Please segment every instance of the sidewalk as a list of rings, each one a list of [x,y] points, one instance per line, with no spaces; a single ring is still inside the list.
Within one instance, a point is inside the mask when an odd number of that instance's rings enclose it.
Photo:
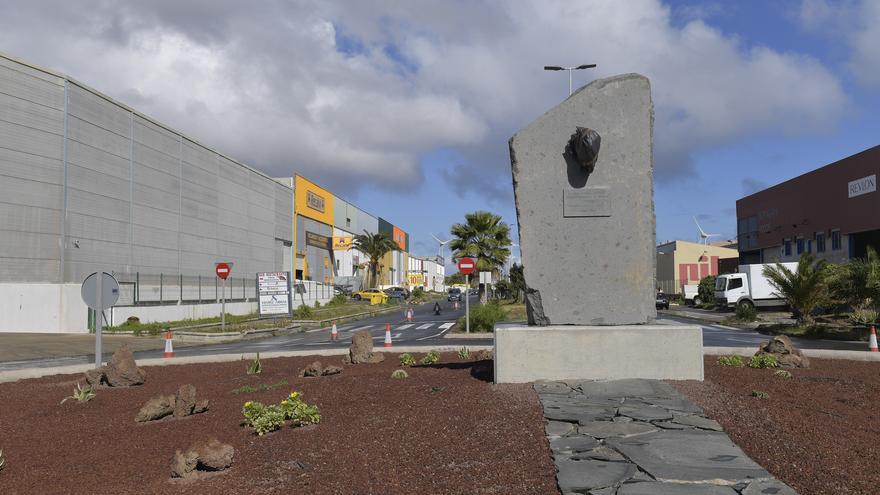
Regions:
[[[769,312],[759,312],[759,320],[754,322],[732,322],[724,321],[736,315],[733,311],[720,311],[710,310],[688,306],[676,305],[670,305],[669,309],[664,312],[658,314],[664,314],[697,320],[712,324],[722,325],[749,330],[755,330],[758,326],[763,324],[784,323],[795,323],[787,313],[775,311]]]
[[[64,357],[93,355],[95,350],[95,334],[45,333],[0,333],[0,362],[58,358]],[[127,344],[133,352],[149,350],[159,350],[164,349],[164,338],[160,336],[141,336],[102,334],[102,353],[111,354],[123,345]],[[180,342],[175,339],[174,348],[202,345],[198,342]]]

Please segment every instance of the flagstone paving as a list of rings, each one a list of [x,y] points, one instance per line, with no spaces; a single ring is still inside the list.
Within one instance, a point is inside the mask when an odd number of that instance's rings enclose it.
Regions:
[[[533,385],[542,403],[546,423],[545,428],[557,470],[557,482],[562,494],[625,495],[797,495],[794,490],[777,480],[732,442],[717,422],[704,416],[703,411],[666,383],[655,380],[618,380],[614,381],[541,382]]]

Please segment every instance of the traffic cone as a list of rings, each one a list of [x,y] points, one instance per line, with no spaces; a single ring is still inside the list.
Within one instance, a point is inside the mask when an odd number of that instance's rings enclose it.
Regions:
[[[332,320],[331,337],[331,341],[337,341],[338,339],[338,333],[336,320]]]
[[[164,358],[170,358],[174,355],[172,342],[173,336],[172,330],[168,329],[165,334],[165,341]]]
[[[384,343],[384,347],[388,348],[392,347],[392,339],[391,335],[390,324],[386,324],[386,327]]]
[[[871,331],[869,339],[869,352],[880,352],[880,349],[878,349],[878,344],[875,326],[871,325]]]
[[[412,322],[413,320],[413,312],[412,308],[408,308],[407,311],[406,316],[407,314],[407,318],[406,318],[408,322]]]

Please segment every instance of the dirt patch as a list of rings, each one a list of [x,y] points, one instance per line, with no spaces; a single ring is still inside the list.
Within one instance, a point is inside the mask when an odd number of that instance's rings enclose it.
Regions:
[[[877,412],[880,408],[880,363],[833,360],[811,359],[811,369],[789,369],[793,376],[787,379],[777,376],[774,369],[733,368],[716,365],[716,357],[705,357],[705,382],[688,381],[670,382],[702,407],[710,417],[721,423],[731,439],[757,462],[803,495],[878,494],[876,468],[880,455],[880,424],[877,419]],[[752,391],[768,392],[769,398],[764,399],[752,396]]]
[[[9,464],[0,475],[0,493],[252,493],[271,492],[325,494],[557,494],[555,471],[543,429],[543,413],[530,385],[494,385],[488,382],[485,362],[460,363],[454,353],[446,353],[438,365],[408,368],[410,378],[396,381],[389,376],[399,364],[396,356],[389,355],[385,363],[344,366],[344,373],[320,378],[300,378],[298,372],[317,357],[263,359],[263,374],[246,376],[247,361],[147,368],[147,382],[139,387],[99,390],[92,402],[58,404],[71,390],[78,376],[63,375],[0,385],[0,446]],[[244,401],[278,402],[293,390],[303,392],[305,401],[320,406],[321,424],[300,428],[286,427],[260,438],[241,425]],[[235,461],[230,470],[186,484],[171,482],[169,465],[175,452],[211,436],[235,447]],[[211,400],[211,409],[205,413],[176,420],[136,424],[132,418],[146,400],[159,394],[173,394],[184,382],[194,384],[200,396]],[[287,380],[289,387],[234,394],[230,392],[246,385],[274,384]]]

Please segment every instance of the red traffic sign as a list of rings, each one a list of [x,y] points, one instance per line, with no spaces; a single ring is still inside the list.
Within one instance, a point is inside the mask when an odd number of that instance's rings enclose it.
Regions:
[[[218,277],[225,280],[229,275],[231,271],[230,264],[221,262],[216,264],[215,270]]]
[[[461,258],[458,262],[458,268],[460,273],[467,275],[475,271],[476,269],[476,262],[474,259],[467,257]]]

